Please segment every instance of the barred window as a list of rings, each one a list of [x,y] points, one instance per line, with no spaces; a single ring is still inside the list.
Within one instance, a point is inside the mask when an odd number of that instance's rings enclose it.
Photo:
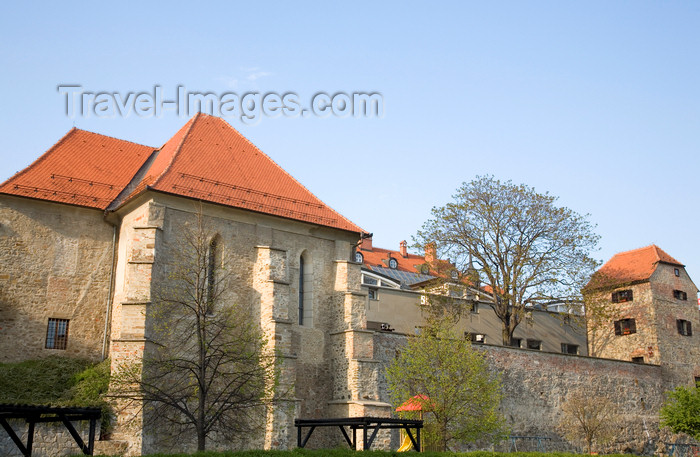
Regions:
[[[45,348],[50,349],[56,349],[65,350],[67,345],[69,321],[68,319],[61,319],[49,318],[48,322]]]

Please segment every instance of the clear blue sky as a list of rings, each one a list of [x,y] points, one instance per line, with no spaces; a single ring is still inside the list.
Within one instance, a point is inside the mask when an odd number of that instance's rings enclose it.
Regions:
[[[304,105],[315,92],[377,91],[384,95],[385,111],[383,118],[264,118],[252,127],[233,117],[228,121],[329,205],[373,234],[375,245],[397,249],[402,238],[408,240],[429,216],[432,206],[445,204],[459,185],[482,173],[527,184],[560,197],[560,204],[590,215],[602,239],[598,257],[605,261],[616,252],[655,243],[684,263],[700,284],[700,244],[697,240],[699,198],[697,188],[700,142],[700,2],[601,1],[595,2],[493,1],[441,3],[393,2],[312,3],[206,2],[133,3],[11,2],[0,5],[0,128],[0,181],[26,166],[74,126],[158,147],[188,120],[172,112],[156,117],[67,118],[58,84],[81,84],[85,90],[115,92],[149,91],[157,84],[169,95],[181,84],[191,91],[296,92]]]

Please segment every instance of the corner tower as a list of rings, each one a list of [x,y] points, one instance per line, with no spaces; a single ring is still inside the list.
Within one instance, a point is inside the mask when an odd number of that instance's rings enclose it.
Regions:
[[[654,244],[647,247],[616,254],[595,273],[585,290],[587,312],[589,353],[593,356],[660,365],[666,381],[673,385],[687,385],[700,380],[700,317],[697,298],[698,290],[682,264]]]

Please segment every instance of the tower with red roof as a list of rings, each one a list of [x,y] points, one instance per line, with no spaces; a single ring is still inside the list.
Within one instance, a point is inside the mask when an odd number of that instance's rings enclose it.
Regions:
[[[691,384],[700,380],[700,313],[697,306],[697,288],[688,274],[683,264],[654,244],[646,247],[616,254],[597,271],[586,288],[585,294],[587,303],[589,352],[593,356],[623,360],[632,362],[661,365],[665,378],[673,384]]]

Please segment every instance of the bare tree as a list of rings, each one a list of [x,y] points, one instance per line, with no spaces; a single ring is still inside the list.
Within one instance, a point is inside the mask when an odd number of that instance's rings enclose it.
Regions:
[[[168,262],[168,273],[163,285],[156,287],[155,298],[147,313],[149,323],[147,335],[149,341],[142,362],[120,368],[113,385],[113,392],[117,398],[138,400],[144,407],[144,421],[165,425],[177,439],[184,440],[187,435],[196,434],[198,451],[205,450],[208,438],[214,436],[232,440],[237,436],[264,427],[266,407],[273,401],[277,377],[274,354],[266,349],[267,344],[249,306],[229,302],[226,298],[231,286],[226,260],[222,255],[222,241],[209,230],[200,209],[192,223],[184,227],[178,240],[171,244],[172,261]]]
[[[581,302],[580,291],[598,264],[589,254],[597,245],[599,237],[593,233],[593,226],[582,216],[567,208],[556,206],[556,197],[538,193],[532,187],[499,181],[489,176],[481,177],[463,185],[453,197],[455,201],[432,209],[432,219],[426,222],[416,236],[417,245],[425,249],[434,246],[440,257],[450,258],[463,274],[471,275],[472,262],[477,263],[480,285],[493,295],[491,306],[502,323],[502,344],[509,344],[515,329],[525,318],[527,308],[558,303]]]
[[[610,443],[619,429],[619,423],[614,412],[615,408],[609,398],[601,395],[586,394],[578,393],[569,396],[562,406],[563,418],[559,426],[565,437],[575,443],[586,446],[586,450],[590,455],[594,444],[600,445]]]

